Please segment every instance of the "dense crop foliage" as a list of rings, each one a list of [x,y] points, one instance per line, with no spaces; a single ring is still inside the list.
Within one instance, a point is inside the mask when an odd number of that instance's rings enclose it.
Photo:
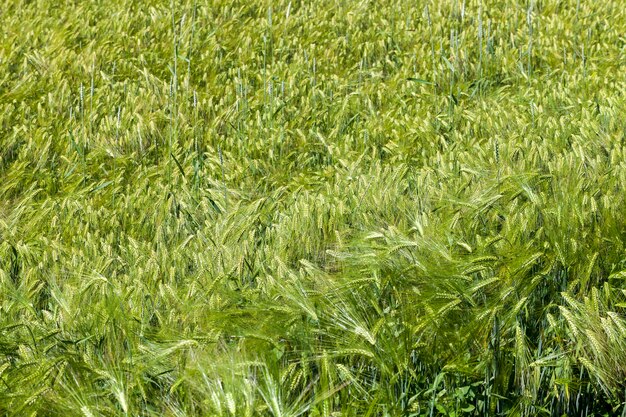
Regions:
[[[622,0],[587,1],[563,0],[319,1],[144,0],[79,1],[5,0],[0,17],[0,416],[366,416],[625,415],[626,393],[626,10]]]

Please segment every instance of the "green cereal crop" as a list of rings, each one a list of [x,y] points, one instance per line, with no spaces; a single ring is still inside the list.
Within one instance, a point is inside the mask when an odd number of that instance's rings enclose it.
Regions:
[[[626,416],[626,8],[621,0],[440,0],[436,1],[340,0],[125,0],[95,1],[4,0],[0,20],[0,416],[271,416],[275,417],[448,416]]]

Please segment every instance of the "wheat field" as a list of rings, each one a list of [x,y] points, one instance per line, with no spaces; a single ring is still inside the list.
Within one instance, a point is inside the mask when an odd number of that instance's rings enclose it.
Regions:
[[[623,0],[439,0],[435,1],[343,0],[109,0],[5,0],[0,18],[0,416],[233,416],[311,417],[610,416],[626,415],[626,10]]]

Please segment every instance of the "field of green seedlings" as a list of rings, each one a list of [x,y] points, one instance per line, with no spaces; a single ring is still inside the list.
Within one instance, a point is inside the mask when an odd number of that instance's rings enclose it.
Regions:
[[[576,0],[252,0],[5,0],[0,18],[0,416],[151,416],[312,417],[609,416],[626,415],[626,11],[623,0],[584,1]]]

